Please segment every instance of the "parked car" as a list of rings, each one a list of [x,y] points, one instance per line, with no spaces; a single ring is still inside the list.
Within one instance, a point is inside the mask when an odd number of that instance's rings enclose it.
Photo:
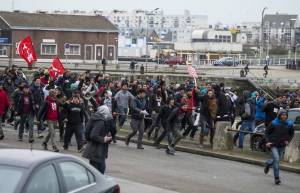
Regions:
[[[172,65],[177,65],[177,64],[181,65],[185,65],[186,63],[186,62],[183,58],[179,57],[171,57],[169,58],[168,58],[164,60],[164,64],[167,64],[171,66]]]
[[[239,60],[232,57],[226,57],[222,58],[218,60],[212,62],[213,65],[216,66],[235,66],[239,65],[240,61],[239,63]]]
[[[262,123],[255,128],[253,133],[251,136],[250,141],[251,149],[254,151],[267,151],[266,145],[265,132],[266,128],[264,123]],[[294,121],[294,126],[295,132],[300,132],[300,108],[296,108],[294,109],[290,109],[288,112],[288,118]]]
[[[113,178],[103,175],[87,163],[76,157],[68,155],[36,150],[14,149],[0,149],[0,178],[1,182],[0,191],[2,193],[65,193],[69,192],[84,193],[120,193],[120,188]]]

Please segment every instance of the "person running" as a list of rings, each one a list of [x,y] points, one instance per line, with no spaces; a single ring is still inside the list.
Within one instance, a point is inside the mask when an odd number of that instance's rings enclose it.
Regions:
[[[292,139],[294,135],[294,132],[293,121],[289,120],[287,115],[287,111],[283,109],[282,109],[278,111],[278,115],[270,124],[267,128],[265,132],[266,140],[267,141],[266,146],[271,149],[272,155],[272,159],[266,161],[266,165],[264,169],[264,173],[268,175],[269,169],[272,165],[273,168],[274,176],[275,180],[275,184],[278,185],[281,183],[279,172],[279,163],[283,156],[285,151],[286,146],[289,144]]]
[[[267,63],[264,67],[264,75],[263,73],[264,78],[267,78],[269,67],[268,69],[268,65]]]
[[[140,149],[144,149],[143,145],[142,144],[145,122],[144,123],[145,116],[149,115],[149,114],[146,110],[145,90],[141,88],[141,89],[138,90],[138,94],[131,103],[132,118],[130,124],[131,127],[133,131],[127,136],[125,142],[128,147],[131,138],[137,134],[137,132],[139,132],[138,137],[137,148]]]

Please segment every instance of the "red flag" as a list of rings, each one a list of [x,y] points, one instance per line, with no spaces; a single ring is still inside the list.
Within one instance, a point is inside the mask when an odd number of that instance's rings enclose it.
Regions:
[[[65,70],[63,65],[58,57],[56,57],[55,59],[54,57],[52,64],[49,68],[48,70],[51,77],[55,77],[57,75],[62,75],[64,73],[64,69]]]
[[[37,61],[36,53],[35,52],[30,36],[27,36],[26,38],[19,43],[18,50],[20,55],[27,63],[30,68],[34,62]]]

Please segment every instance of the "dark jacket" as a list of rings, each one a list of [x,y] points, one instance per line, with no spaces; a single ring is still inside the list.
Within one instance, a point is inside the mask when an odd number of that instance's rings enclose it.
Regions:
[[[184,118],[186,113],[182,111],[181,111],[180,107],[177,107],[173,109],[169,115],[166,122],[167,124],[167,128],[170,130],[176,129],[174,128],[177,127],[181,126],[182,121]]]
[[[284,147],[286,146],[285,141],[286,141],[290,142],[292,139],[294,135],[294,131],[293,122],[290,120],[286,120],[284,123],[280,121],[278,117],[270,123],[265,132],[266,135],[265,135],[267,142],[273,143],[272,144],[272,146],[279,147]]]
[[[80,126],[83,124],[84,118],[84,110],[82,106],[83,105],[72,103],[68,104],[65,104],[64,106],[66,110],[67,118],[68,122],[67,122],[69,125]]]
[[[21,93],[17,102],[16,107],[15,105],[16,111],[19,114],[17,115],[23,114],[24,102],[24,97],[25,97],[23,93]],[[35,110],[34,105],[35,105],[33,96],[30,92],[28,96],[29,98],[29,112],[30,114],[34,114],[35,112]]]
[[[108,148],[109,144],[104,142],[104,137],[107,136],[110,130],[110,124],[108,124],[108,121],[112,119],[112,117],[106,117],[101,113],[97,112],[93,114],[92,113],[91,119],[90,119],[88,124],[91,124],[92,128],[90,135],[90,141],[88,141],[87,145],[83,154],[83,157],[95,162],[100,163],[104,162],[108,155]]]
[[[157,94],[151,94],[149,98],[149,113],[151,114],[153,111],[157,113],[159,112],[161,107],[163,106],[164,102],[162,96],[158,96]]]
[[[37,105],[41,106],[44,100],[44,95],[43,91],[41,87],[38,87],[34,85],[30,87],[30,90],[34,98],[34,103]]]
[[[162,107],[161,108],[158,115],[157,122],[157,126],[160,120],[162,125],[166,130],[167,128],[167,120],[169,116],[174,108],[169,107],[169,105],[165,105]]]
[[[141,111],[146,110],[146,100],[142,98],[139,98],[138,96],[136,97],[135,97],[133,101],[130,104],[131,112],[133,120],[134,119],[143,119],[145,115],[141,114]]]

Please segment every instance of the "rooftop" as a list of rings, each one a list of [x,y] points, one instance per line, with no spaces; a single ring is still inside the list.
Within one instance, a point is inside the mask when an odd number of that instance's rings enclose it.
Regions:
[[[0,18],[12,29],[20,29],[43,30],[49,30],[56,31],[54,30],[65,31],[74,31],[95,32],[118,32],[118,29],[108,20],[104,16],[74,15],[51,14],[45,13],[37,13],[15,12],[6,12],[0,11]]]

